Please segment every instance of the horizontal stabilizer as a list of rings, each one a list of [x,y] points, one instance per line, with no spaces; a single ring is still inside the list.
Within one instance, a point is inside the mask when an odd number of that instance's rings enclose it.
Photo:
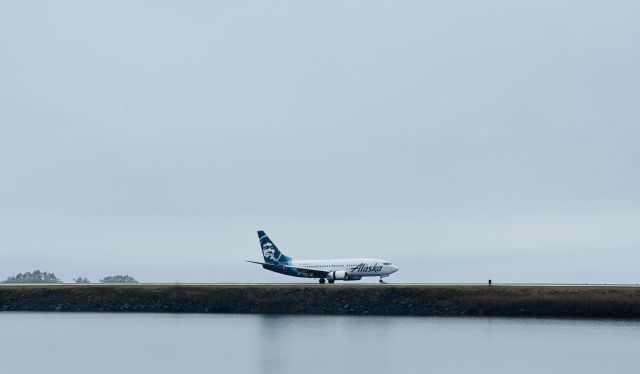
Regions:
[[[254,261],[246,260],[246,262],[251,263],[262,265],[273,265],[271,264],[264,263],[262,262],[258,262]]]

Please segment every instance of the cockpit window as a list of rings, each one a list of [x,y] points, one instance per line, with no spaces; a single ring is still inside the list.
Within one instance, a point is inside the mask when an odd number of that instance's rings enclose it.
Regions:
[[[383,265],[391,265],[391,263],[389,262],[384,262]]]

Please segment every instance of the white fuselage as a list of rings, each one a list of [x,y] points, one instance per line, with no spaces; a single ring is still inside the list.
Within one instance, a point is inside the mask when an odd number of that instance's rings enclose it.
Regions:
[[[394,266],[390,261],[380,259],[360,258],[354,259],[338,259],[316,260],[295,260],[291,261],[291,265],[300,268],[331,272],[346,272],[349,276],[355,278],[372,276],[385,277],[398,271],[398,267]]]

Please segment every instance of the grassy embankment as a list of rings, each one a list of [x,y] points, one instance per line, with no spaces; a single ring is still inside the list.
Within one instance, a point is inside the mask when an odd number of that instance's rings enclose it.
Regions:
[[[640,287],[570,287],[566,286],[548,287],[526,286],[482,286],[340,285],[109,285],[95,285],[15,286],[0,286],[0,311],[66,311],[89,312],[165,312],[212,313],[347,314],[449,316],[483,316],[559,317],[578,318],[640,318]]]

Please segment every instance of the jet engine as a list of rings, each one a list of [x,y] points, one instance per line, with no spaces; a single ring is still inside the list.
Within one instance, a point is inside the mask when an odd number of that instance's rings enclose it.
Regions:
[[[332,280],[345,280],[343,281],[359,280],[363,277],[359,276],[355,276],[351,275],[345,271],[333,271],[328,274],[327,279]]]
[[[344,280],[348,279],[348,273],[345,271],[334,271],[330,273],[331,277],[335,280]]]

